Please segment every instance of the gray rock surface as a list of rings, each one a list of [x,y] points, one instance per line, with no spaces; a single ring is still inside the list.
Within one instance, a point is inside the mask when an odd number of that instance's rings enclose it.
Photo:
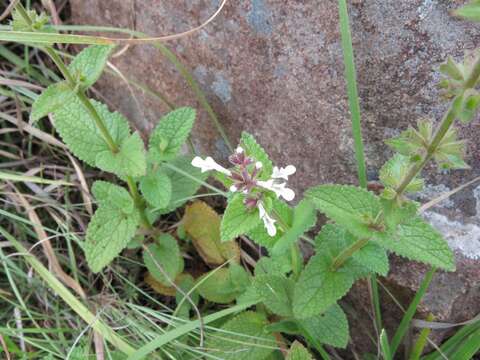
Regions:
[[[222,14],[209,26],[195,35],[169,43],[170,47],[192,71],[234,143],[243,129],[254,134],[279,165],[295,164],[299,170],[293,184],[300,191],[311,185],[328,182],[355,183],[355,169],[338,26],[336,0],[313,1],[249,0],[228,2]],[[382,141],[424,117],[439,119],[446,106],[437,99],[438,66],[449,54],[460,60],[465,52],[480,46],[480,26],[452,19],[449,12],[465,2],[457,0],[356,0],[349,3],[356,57],[369,175],[373,179],[382,163],[392,154]],[[474,185],[428,212],[425,217],[446,235],[457,255],[458,272],[437,275],[421,309],[432,312],[442,321],[464,321],[480,311],[480,187]],[[215,11],[218,0],[137,1],[133,0],[71,0],[74,23],[129,27],[155,36],[184,31],[201,23]],[[192,105],[200,109],[190,89],[169,61],[151,46],[135,46],[111,61],[125,74],[166,95],[176,105]],[[127,86],[114,77],[105,77],[100,85],[103,95],[117,108],[131,119],[139,129],[147,133],[167,109],[162,103],[148,95],[135,91],[135,100]],[[473,168],[467,171],[440,172],[431,167],[427,168],[427,179],[432,186],[424,194],[423,201],[460,185],[480,174],[480,124],[478,120],[460,128],[460,134],[469,139],[467,160]],[[201,109],[194,136],[195,145],[204,152],[218,158],[226,158],[229,150]],[[395,258],[387,282],[397,289],[416,290],[426,267]]]

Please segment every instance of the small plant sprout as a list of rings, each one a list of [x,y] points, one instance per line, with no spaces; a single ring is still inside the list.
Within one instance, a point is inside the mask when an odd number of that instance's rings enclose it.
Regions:
[[[275,225],[276,220],[268,215],[264,201],[264,196],[265,190],[273,192],[277,198],[282,198],[287,201],[294,200],[295,194],[293,190],[286,187],[289,176],[293,175],[296,171],[295,166],[289,165],[283,168],[273,167],[272,174],[269,180],[260,180],[259,177],[262,174],[263,164],[252,157],[246,155],[245,150],[239,145],[233,154],[229,156],[229,161],[233,166],[232,170],[225,168],[217,163],[210,157],[203,159],[197,156],[192,161],[192,165],[199,168],[204,172],[213,170],[226,175],[230,182],[229,191],[233,193],[242,192],[245,196],[243,203],[250,210],[258,208],[260,218],[263,222],[268,234],[273,237],[277,233]]]

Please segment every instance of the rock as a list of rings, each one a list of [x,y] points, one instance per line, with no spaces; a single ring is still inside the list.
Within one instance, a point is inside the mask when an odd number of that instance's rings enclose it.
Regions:
[[[234,144],[243,129],[254,134],[279,165],[296,164],[298,171],[293,183],[299,192],[314,184],[330,182],[355,183],[356,174],[343,69],[336,0],[304,1],[253,0],[230,2],[212,24],[195,34],[167,44],[194,75]],[[373,179],[384,161],[392,154],[382,142],[425,116],[438,120],[447,106],[439,100],[435,85],[439,81],[438,65],[450,55],[457,59],[480,44],[480,26],[456,20],[448,13],[466,1],[422,0],[355,0],[349,6],[351,17],[369,175]],[[423,313],[432,312],[441,321],[464,321],[480,312],[480,197],[480,186],[474,185],[426,213],[425,217],[446,235],[457,256],[457,273],[438,273],[422,306]],[[108,2],[89,0],[71,0],[73,23],[128,27],[156,36],[185,31],[206,20],[215,10],[220,0],[159,1],[112,0]],[[175,105],[191,105],[201,109],[192,91],[170,62],[151,46],[133,46],[112,61],[127,77],[136,79],[154,90],[166,95]],[[147,134],[167,109],[157,98],[135,91],[133,97],[126,83],[107,75],[100,83],[102,94],[117,108],[130,118],[140,130]],[[431,185],[423,200],[458,186],[480,175],[480,128],[478,120],[460,128],[461,135],[469,140],[467,161],[472,166],[472,170],[443,172],[427,167],[425,176]],[[204,111],[200,109],[200,116],[195,129],[194,144],[200,150],[217,158],[226,158],[229,150]],[[411,294],[417,287],[425,271],[425,266],[394,258],[391,273],[386,280],[395,290],[404,289]]]

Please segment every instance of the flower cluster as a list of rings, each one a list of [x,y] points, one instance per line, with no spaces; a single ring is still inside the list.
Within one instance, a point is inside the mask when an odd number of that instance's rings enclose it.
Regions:
[[[293,190],[286,187],[289,176],[295,173],[296,169],[294,165],[289,165],[284,168],[274,167],[270,179],[263,181],[258,178],[261,173],[263,167],[262,163],[246,155],[243,147],[237,147],[234,154],[229,157],[229,161],[233,165],[232,169],[225,168],[217,163],[210,157],[203,159],[197,156],[192,161],[192,165],[201,169],[202,172],[211,171],[216,171],[225,175],[233,182],[229,189],[232,192],[240,192],[245,195],[244,204],[248,209],[258,208],[260,216],[269,235],[274,237],[276,234],[275,219],[268,214],[263,203],[263,193],[265,190],[274,192],[278,198],[282,198],[287,201],[294,200],[295,194]]]

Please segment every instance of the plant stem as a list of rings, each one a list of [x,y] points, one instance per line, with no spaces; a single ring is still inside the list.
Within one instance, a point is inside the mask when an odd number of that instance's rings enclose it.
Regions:
[[[72,90],[75,91],[78,98],[84,106],[97,127],[101,133],[103,138],[110,150],[114,153],[119,151],[118,145],[116,144],[102,118],[91,103],[83,90],[76,91],[76,84],[74,78],[61,58],[52,47],[46,46],[44,49],[60,71]],[[148,229],[153,228],[146,215],[144,202],[138,191],[136,183],[131,176],[127,176],[126,181],[128,185],[129,191],[140,214],[141,221],[143,226]],[[21,3],[19,2],[16,7],[16,8],[27,23],[31,25],[32,22],[27,12]]]
[[[332,270],[336,270],[342,266],[345,262],[347,260],[356,252],[362,248],[368,243],[370,239],[368,238],[364,238],[356,241],[348,247],[341,252],[337,257],[335,257],[332,263]]]

